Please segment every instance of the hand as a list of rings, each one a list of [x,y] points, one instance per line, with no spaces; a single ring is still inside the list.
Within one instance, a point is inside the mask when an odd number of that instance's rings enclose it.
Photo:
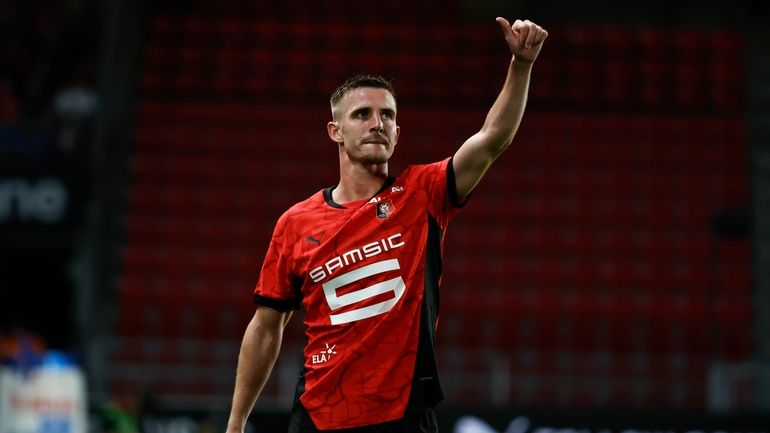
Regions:
[[[498,17],[495,19],[500,25],[508,46],[516,61],[530,63],[534,62],[537,57],[548,34],[543,28],[527,20],[516,20],[512,26],[506,18]]]

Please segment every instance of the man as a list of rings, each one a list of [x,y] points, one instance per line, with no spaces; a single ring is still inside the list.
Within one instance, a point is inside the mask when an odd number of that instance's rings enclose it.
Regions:
[[[305,307],[307,344],[304,350],[305,360],[291,417],[289,432],[308,432],[343,429],[347,432],[437,432],[434,407],[443,397],[436,366],[434,346],[438,309],[437,291],[441,274],[441,247],[446,226],[491,165],[512,140],[523,114],[532,66],[548,33],[534,23],[518,20],[512,25],[502,17],[497,19],[512,54],[507,78],[480,131],[466,140],[451,158],[432,164],[408,167],[398,178],[389,177],[388,162],[399,139],[395,93],[389,81],[373,76],[358,76],[344,83],[331,97],[332,119],[327,125],[328,135],[338,146],[341,179],[337,185],[320,191],[292,207],[279,219],[255,291],[256,312],[246,330],[241,347],[228,433],[242,433],[248,416],[278,356],[283,330],[295,308]]]

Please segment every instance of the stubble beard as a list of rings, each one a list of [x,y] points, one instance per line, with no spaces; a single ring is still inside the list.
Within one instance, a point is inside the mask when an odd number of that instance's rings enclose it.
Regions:
[[[379,154],[373,155],[364,155],[358,160],[365,165],[378,165],[387,163],[389,159],[387,155]]]
[[[355,155],[348,151],[348,158],[363,165],[378,165],[385,164],[389,161],[390,155],[387,148],[381,150],[383,151],[378,151],[362,153],[358,155]]]

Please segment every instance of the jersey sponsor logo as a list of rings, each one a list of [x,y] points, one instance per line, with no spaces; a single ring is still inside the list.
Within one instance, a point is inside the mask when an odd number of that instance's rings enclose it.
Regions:
[[[312,364],[316,365],[317,364],[321,364],[325,363],[331,359],[333,355],[338,353],[334,350],[337,344],[329,346],[328,342],[325,343],[326,349],[321,351],[317,354],[311,355],[311,360]]]
[[[386,219],[392,211],[396,210],[391,200],[388,200],[383,202],[377,203],[375,207],[376,211],[376,217],[379,219]]]
[[[388,259],[360,267],[330,280],[323,284],[324,295],[331,310],[334,311],[347,306],[364,301],[378,295],[393,292],[394,297],[385,301],[341,313],[330,315],[331,325],[337,325],[357,321],[383,314],[391,310],[401,298],[405,289],[405,284],[401,276],[384,281],[341,295],[337,295],[337,289],[379,274],[400,269],[399,259]]]
[[[337,270],[378,255],[391,250],[403,247],[405,243],[401,238],[402,234],[398,233],[388,237],[372,242],[366,244],[359,248],[355,248],[340,255],[327,260],[323,265],[314,268],[308,273],[314,283],[318,283],[330,276]]]
[[[405,186],[394,186],[391,188],[391,192],[394,193],[404,191]]]

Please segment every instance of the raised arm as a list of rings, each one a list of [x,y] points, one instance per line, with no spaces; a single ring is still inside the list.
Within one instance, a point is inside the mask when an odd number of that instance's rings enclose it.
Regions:
[[[532,66],[539,53],[548,34],[544,29],[532,22],[518,20],[512,25],[504,18],[497,19],[512,55],[506,79],[502,89],[488,113],[481,130],[467,139],[454,155],[453,164],[458,195],[462,198],[468,195],[478,183],[494,161],[510,144],[519,126],[525,108]]]
[[[256,311],[245,332],[242,343],[239,356],[233,400],[226,433],[243,433],[247,419],[272,370],[280,349],[283,331],[291,316],[292,312],[280,312],[269,307],[259,306]]]

